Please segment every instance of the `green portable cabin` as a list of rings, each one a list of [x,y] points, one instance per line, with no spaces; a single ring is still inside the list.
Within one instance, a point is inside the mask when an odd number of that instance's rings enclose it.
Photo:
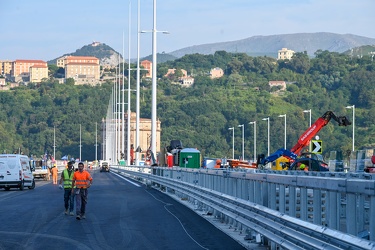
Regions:
[[[179,163],[179,167],[184,168],[200,168],[201,163],[200,162],[200,151],[196,149],[192,148],[185,148],[181,150],[179,154],[180,154],[179,159],[180,159]]]

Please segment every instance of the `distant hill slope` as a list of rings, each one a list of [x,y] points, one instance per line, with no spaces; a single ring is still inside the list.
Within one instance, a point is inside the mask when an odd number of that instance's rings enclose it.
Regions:
[[[93,44],[86,45],[72,53],[65,54],[57,58],[47,62],[49,63],[47,64],[56,64],[58,58],[69,55],[72,56],[92,56],[98,58],[100,61],[100,65],[109,65],[113,66],[118,64],[119,61],[122,62],[122,55],[115,51],[114,49],[107,45],[103,43],[91,43]]]
[[[374,57],[375,55],[375,45],[364,45],[359,47],[353,48],[344,52],[344,54],[346,54],[355,57],[369,56]]]
[[[223,50],[229,52],[241,52],[246,53],[252,56],[259,56],[264,55],[276,58],[278,50],[282,48],[287,48],[299,52],[307,51],[308,55],[313,56],[318,49],[341,53],[353,48],[365,45],[375,45],[375,39],[366,37],[349,34],[339,34],[320,32],[318,33],[304,33],[288,34],[264,36],[255,36],[240,40],[234,41],[197,45],[184,48],[168,53],[169,54],[179,58],[187,54],[192,54],[196,53],[203,54],[213,54],[217,51]]]
[[[170,54],[162,53],[157,53],[157,63],[163,63],[169,61],[173,61],[178,58]],[[141,59],[142,60],[147,60],[152,61],[152,55],[148,55],[150,56],[147,56]]]
[[[118,65],[118,61],[122,62],[122,55],[109,46],[103,43],[91,43],[93,44],[86,45],[72,53],[68,53],[61,56],[52,60],[48,61],[48,64],[57,64],[57,59],[61,57],[70,55],[71,56],[92,56],[98,58],[100,61],[100,65],[109,65],[114,66]],[[175,60],[177,57],[167,54],[163,53],[159,54],[159,52],[157,58],[158,63]],[[148,60],[152,61],[152,55],[139,59],[142,60]],[[131,63],[136,63],[137,59],[131,59]],[[128,62],[126,58],[126,63]]]

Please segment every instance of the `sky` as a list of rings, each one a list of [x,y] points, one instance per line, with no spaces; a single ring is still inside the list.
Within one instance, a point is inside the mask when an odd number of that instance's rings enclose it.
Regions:
[[[239,40],[255,36],[302,33],[329,32],[340,34],[352,34],[371,38],[375,38],[375,0],[229,0],[140,0],[140,31],[146,31],[138,36],[138,0],[66,0],[62,1],[32,0],[0,0],[0,60],[32,59],[48,61],[73,52],[95,41],[104,43],[124,55],[125,58],[133,58],[137,58],[137,38],[139,37],[139,52],[141,57],[152,54],[152,40],[154,1],[156,1],[156,52],[161,53],[167,53],[190,46],[213,43]],[[168,34],[162,32],[167,30]]]

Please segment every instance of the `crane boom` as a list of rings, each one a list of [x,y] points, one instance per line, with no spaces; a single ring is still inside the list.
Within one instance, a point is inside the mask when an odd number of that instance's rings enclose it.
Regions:
[[[283,156],[290,160],[295,160],[301,152],[303,148],[307,146],[312,138],[325,126],[329,123],[332,118],[337,122],[339,126],[346,126],[351,125],[351,123],[346,116],[337,116],[331,111],[327,111],[324,115],[318,118],[299,138],[296,144],[292,148],[291,150],[284,149],[282,148],[278,150],[272,154],[266,157],[262,154],[258,156],[257,165],[264,165],[270,162],[274,161],[280,157]]]
[[[337,122],[339,126],[346,126],[351,125],[351,123],[345,116],[341,116],[337,117],[332,111],[327,111],[324,115],[318,118],[315,123],[310,126],[300,137],[297,142],[290,151],[298,155],[304,147],[308,146],[309,143],[312,138],[325,126],[329,123],[331,119],[333,119]]]

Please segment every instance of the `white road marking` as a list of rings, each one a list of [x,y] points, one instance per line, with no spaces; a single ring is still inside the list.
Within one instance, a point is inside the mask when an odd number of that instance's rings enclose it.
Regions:
[[[138,184],[132,181],[131,181],[128,179],[117,173],[115,173],[111,171],[109,172],[113,174],[114,174],[128,182],[138,187],[140,187],[142,186]]]

